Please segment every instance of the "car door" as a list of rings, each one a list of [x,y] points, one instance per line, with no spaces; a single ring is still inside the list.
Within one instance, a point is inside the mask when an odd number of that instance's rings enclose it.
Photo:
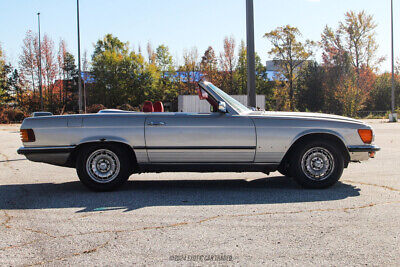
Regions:
[[[147,116],[145,123],[145,136],[146,146],[149,162],[154,163],[195,163],[200,162],[204,163],[239,162],[254,162],[256,143],[256,135],[254,123],[251,119],[245,116],[216,113],[201,114],[199,113],[159,113]]]

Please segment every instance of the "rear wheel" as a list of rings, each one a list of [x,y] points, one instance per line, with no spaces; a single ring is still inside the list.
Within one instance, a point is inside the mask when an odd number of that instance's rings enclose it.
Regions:
[[[130,166],[129,155],[119,146],[112,144],[95,144],[83,149],[79,154],[77,161],[77,173],[82,183],[89,188],[96,191],[110,191],[122,185],[130,176]]]
[[[343,172],[344,166],[344,159],[342,153],[333,145],[329,142],[323,141],[313,141],[301,146],[295,151],[291,161],[291,171],[293,179],[302,186],[308,188],[326,188],[336,183],[340,178]]]

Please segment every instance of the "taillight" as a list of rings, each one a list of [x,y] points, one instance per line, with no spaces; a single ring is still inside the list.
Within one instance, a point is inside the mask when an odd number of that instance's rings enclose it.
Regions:
[[[21,129],[20,132],[22,142],[34,142],[35,140],[35,135],[33,130],[31,129]]]
[[[371,129],[358,129],[358,133],[362,141],[366,144],[371,144],[373,139],[373,133]]]

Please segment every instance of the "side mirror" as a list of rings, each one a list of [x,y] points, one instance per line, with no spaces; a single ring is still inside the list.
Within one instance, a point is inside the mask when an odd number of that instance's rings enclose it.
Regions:
[[[218,104],[218,111],[222,113],[227,113],[226,104],[225,102],[219,101]]]

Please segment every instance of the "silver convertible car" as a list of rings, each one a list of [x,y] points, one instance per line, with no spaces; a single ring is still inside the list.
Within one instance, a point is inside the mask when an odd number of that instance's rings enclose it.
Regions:
[[[21,138],[24,146],[17,150],[31,161],[76,168],[81,183],[92,189],[102,191],[111,190],[123,184],[132,173],[155,172],[260,172],[268,173],[277,170],[282,174],[292,178],[303,187],[312,188],[324,188],[332,185],[338,181],[349,162],[358,162],[373,158],[379,147],[373,145],[374,135],[371,127],[359,120],[333,115],[310,113],[254,111],[246,107],[209,82],[199,82],[199,97],[210,104],[210,113],[156,112],[151,108],[142,112],[131,112],[119,110],[103,110],[96,114],[89,114],[54,116],[48,113],[37,113],[32,117],[25,119],[21,126]]]

